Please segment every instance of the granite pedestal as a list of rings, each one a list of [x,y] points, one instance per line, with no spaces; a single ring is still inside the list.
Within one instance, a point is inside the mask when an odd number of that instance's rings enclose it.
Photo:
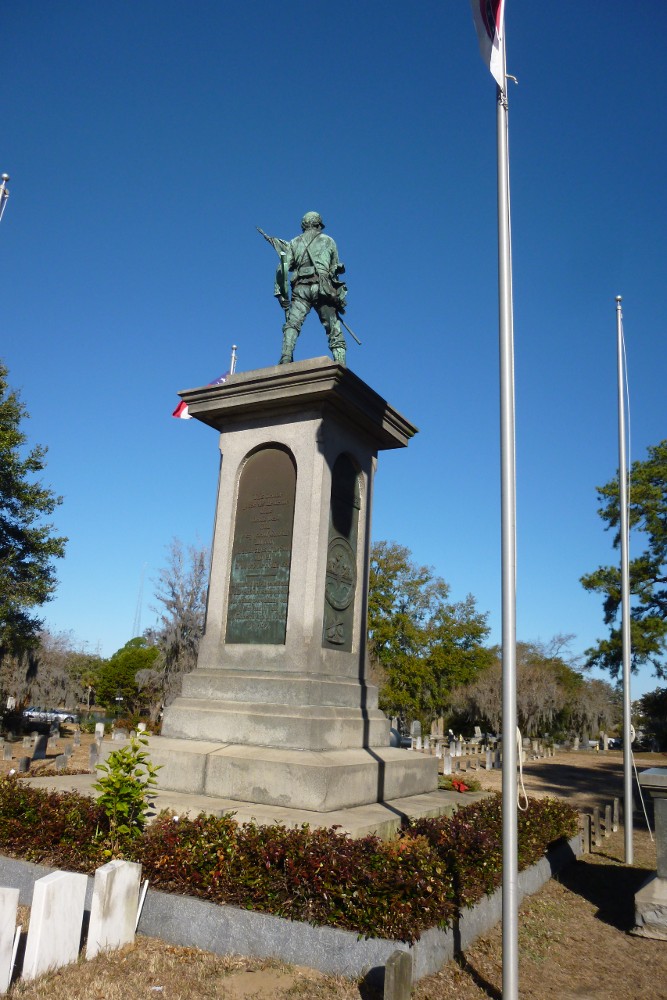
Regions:
[[[667,768],[651,768],[640,773],[638,779],[640,786],[651,794],[654,805],[656,850],[657,854],[657,871],[647,879],[635,895],[635,925],[634,933],[649,938],[667,941]]]
[[[161,788],[323,813],[430,792],[437,788],[437,760],[389,746],[389,722],[379,709],[377,689],[366,681],[366,632],[372,490],[378,451],[404,447],[417,429],[354,374],[325,357],[233,375],[225,384],[182,392],[192,416],[219,431],[222,455],[205,629],[195,670],[183,678],[182,694],[165,710],[161,737],[151,740],[153,762],[163,765],[157,777]]]

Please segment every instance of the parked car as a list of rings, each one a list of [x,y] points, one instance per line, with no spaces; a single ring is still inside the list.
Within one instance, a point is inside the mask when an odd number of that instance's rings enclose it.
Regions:
[[[23,716],[26,721],[33,722],[44,722],[52,724],[72,723],[78,721],[78,715],[74,712],[64,709],[46,709],[39,707],[32,706],[24,710]]]

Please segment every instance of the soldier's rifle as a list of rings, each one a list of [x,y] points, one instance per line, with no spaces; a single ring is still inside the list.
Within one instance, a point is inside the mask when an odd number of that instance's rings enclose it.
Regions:
[[[288,243],[280,238],[268,236],[258,225],[256,229],[263,237],[272,246],[279,256],[280,262],[278,282],[278,286],[283,299],[289,300],[289,274],[286,262],[287,258]],[[345,322],[340,312],[336,309],[336,313],[342,325],[357,343],[361,347],[362,342]],[[286,317],[289,309],[285,308]]]

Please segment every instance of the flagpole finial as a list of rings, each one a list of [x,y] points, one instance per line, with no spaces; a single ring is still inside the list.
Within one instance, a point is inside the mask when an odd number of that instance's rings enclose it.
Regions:
[[[622,300],[622,296],[618,295],[615,297],[615,301],[620,303]]]

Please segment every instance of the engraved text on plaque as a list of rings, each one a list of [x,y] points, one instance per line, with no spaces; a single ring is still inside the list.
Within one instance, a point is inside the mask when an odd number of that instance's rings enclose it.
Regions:
[[[235,524],[227,615],[226,643],[285,644],[296,483],[296,472],[293,461],[285,451],[275,447],[266,447],[255,453],[247,460],[240,479]]]

